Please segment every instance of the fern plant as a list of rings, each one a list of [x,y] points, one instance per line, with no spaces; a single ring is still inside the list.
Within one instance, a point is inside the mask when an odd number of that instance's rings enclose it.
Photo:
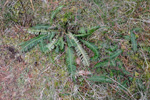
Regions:
[[[55,51],[61,52],[64,51],[66,52],[66,61],[68,66],[68,70],[72,77],[74,78],[74,77],[76,70],[75,62],[74,60],[75,56],[75,52],[82,62],[83,65],[86,66],[90,66],[90,60],[95,60],[99,57],[99,53],[97,48],[94,44],[89,42],[85,40],[82,40],[88,36],[92,35],[96,30],[100,28],[99,26],[94,27],[90,28],[80,28],[77,30],[73,30],[69,27],[76,27],[69,24],[70,23],[70,19],[71,14],[68,14],[70,15],[66,17],[67,14],[65,14],[65,20],[67,17],[67,22],[66,20],[61,21],[57,24],[54,25],[54,21],[57,20],[56,15],[62,10],[63,6],[61,6],[52,12],[50,19],[50,24],[39,24],[35,26],[29,28],[28,31],[29,33],[39,35],[31,39],[20,44],[23,52],[27,52],[28,51],[37,45],[39,45],[41,51],[46,54],[47,53],[48,53],[55,49]],[[94,54],[94,56],[90,59],[86,51],[83,49],[82,44],[83,44],[92,50]]]

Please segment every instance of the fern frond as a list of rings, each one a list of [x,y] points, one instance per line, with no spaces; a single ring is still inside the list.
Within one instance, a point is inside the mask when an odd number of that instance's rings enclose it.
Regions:
[[[70,36],[66,35],[67,43],[68,46],[71,47],[75,47],[76,46],[73,40],[68,37]]]
[[[100,26],[96,26],[89,29],[87,29],[82,28],[77,32],[81,34],[74,35],[76,36],[74,37],[85,37],[91,35],[97,30],[101,27]],[[87,32],[85,31],[87,30]]]
[[[49,51],[48,50],[49,50],[50,52],[53,48],[54,50],[55,44],[56,43],[58,39],[56,38],[54,38],[51,42],[46,45],[45,47],[48,49],[46,52],[45,50],[45,53]]]
[[[42,29],[28,29],[28,33],[38,35],[39,33],[44,34],[50,34],[50,31],[49,31]]]
[[[60,10],[65,6],[62,6],[64,5],[60,6],[55,10],[52,12],[51,17],[50,23],[52,24],[53,23],[53,19],[57,16],[55,15],[60,12]]]
[[[94,56],[90,59],[93,60],[97,60],[99,56],[98,47],[93,44],[81,39],[80,41],[84,43],[90,50],[91,48],[91,50],[94,54]]]
[[[74,41],[76,45],[75,49],[77,53],[77,54],[80,58],[84,66],[89,66],[90,64],[89,58],[87,54],[83,48],[82,47],[80,43],[79,45],[79,41],[71,34],[73,33],[69,33],[69,37],[74,40]]]
[[[37,25],[27,29],[28,33],[33,34],[40,34],[38,33],[43,34],[50,34],[56,32],[54,33],[58,33],[59,32],[53,29],[57,28],[53,26],[52,27],[49,25],[39,24]]]
[[[52,25],[44,24],[37,24],[37,25],[30,28],[35,29],[41,29],[48,30],[51,26]]]
[[[60,48],[60,50],[63,50],[64,48],[65,43],[63,39],[63,37],[60,37],[57,43],[57,46],[61,47]]]
[[[28,29],[28,32],[31,34],[40,34],[38,33],[46,34],[50,34],[50,31],[47,30],[50,28],[50,25],[39,24],[37,25],[32,27]]]
[[[67,50],[66,54],[67,52],[66,56],[67,60],[66,60],[68,65],[73,65],[74,63],[74,54],[72,53],[74,53],[72,48],[69,48],[68,46]]]
[[[74,54],[72,48],[67,47],[69,48],[67,48],[66,57],[66,61],[68,66],[68,70],[74,80],[75,77],[74,77],[76,70],[76,66],[74,64]]]
[[[53,41],[52,40],[56,34],[57,33],[53,32],[49,35],[51,35],[49,39],[49,41]]]
[[[34,38],[29,40],[29,41],[24,42],[20,44],[22,48],[22,51],[25,52],[37,45],[41,40],[43,40],[47,38],[49,38],[50,35],[40,35],[36,37],[34,37]]]
[[[45,40],[41,40],[39,44],[40,48],[40,50],[45,53],[46,53],[47,49],[45,46],[44,41]]]
[[[94,27],[93,27],[89,29],[88,30],[88,34],[92,34],[97,30],[101,27],[100,26],[96,26]]]

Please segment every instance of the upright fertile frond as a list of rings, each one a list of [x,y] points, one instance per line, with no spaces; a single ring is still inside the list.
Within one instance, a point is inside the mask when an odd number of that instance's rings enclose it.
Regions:
[[[25,52],[37,45],[40,41],[44,39],[49,38],[50,35],[39,35],[38,37],[34,37],[34,38],[29,40],[29,41],[24,42],[20,44],[22,48],[22,51]]]
[[[50,23],[52,24],[53,22],[54,17],[55,18],[57,13],[61,12],[59,11],[63,8],[63,4],[62,6],[60,6],[55,10],[52,12]]]
[[[74,57],[73,50],[72,49],[68,47],[67,50],[66,55],[66,59],[68,67],[68,70],[72,77],[74,78],[74,77],[76,70],[76,66],[74,64]]]
[[[45,48],[49,48],[48,49],[47,51],[44,52],[48,52],[48,50],[50,51],[55,48],[54,47],[54,46],[58,39],[54,38],[51,42],[46,45]]]
[[[74,42],[76,45],[75,49],[77,53],[77,54],[80,58],[84,66],[89,66],[90,64],[89,58],[87,54],[80,44],[79,45],[79,41],[71,34],[73,33],[69,33],[69,37],[73,40],[74,40]]]
[[[94,55],[91,59],[91,60],[95,60],[98,59],[99,56],[98,47],[97,47],[93,44],[81,39],[80,41],[84,43],[89,49],[91,49],[92,52],[93,50]]]

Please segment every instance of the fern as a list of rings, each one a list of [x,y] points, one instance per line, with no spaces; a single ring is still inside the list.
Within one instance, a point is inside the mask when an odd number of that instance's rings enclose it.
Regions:
[[[60,10],[65,6],[61,5],[63,6],[59,6],[56,10],[52,12],[51,17],[50,23],[52,24],[53,22],[54,17],[55,19],[56,14],[60,12]]]
[[[58,43],[59,48],[60,46],[60,50],[63,50],[64,49],[64,45],[65,45],[64,41],[62,37],[60,37]]]
[[[41,29],[48,30],[51,26],[48,24],[37,24],[37,25],[30,28],[35,29]]]
[[[82,28],[77,32],[81,34],[79,34],[75,35],[75,37],[85,37],[91,35],[97,30],[101,27],[100,26],[96,26],[89,29],[86,29]]]
[[[105,60],[105,61],[100,62],[95,65],[94,68],[103,67],[107,67],[109,64],[109,60]]]
[[[68,70],[71,75],[74,80],[75,78],[74,76],[76,71],[76,66],[74,64],[74,54],[72,48],[69,48],[68,46],[66,54],[66,59],[68,66]]]
[[[92,34],[101,27],[99,26],[95,26],[93,27],[88,30],[88,34]]]
[[[42,40],[47,39],[45,38],[49,38],[50,35],[40,35],[36,37],[34,37],[34,38],[29,40],[29,41],[24,42],[20,44],[22,48],[22,51],[25,52],[26,52],[35,46]]]
[[[48,48],[49,49],[48,50],[46,51],[44,52],[48,52],[48,51],[49,50],[50,51],[53,49],[54,49],[55,45],[55,43],[56,43],[58,39],[53,38],[55,39],[51,40],[53,41],[49,43],[44,47]]]
[[[67,40],[67,44],[69,47],[73,47],[76,46],[73,40],[69,38],[70,37],[66,35]]]
[[[79,39],[82,37],[85,37],[90,35],[98,29],[99,29],[99,26],[88,29],[82,28],[78,30],[73,30],[69,27],[72,27],[71,24],[67,24],[67,23],[71,23],[71,20],[73,20],[72,14],[67,14],[67,16],[69,16],[67,20],[63,22],[58,23],[57,22],[55,26],[51,25],[53,24],[53,20],[55,19],[57,14],[60,12],[63,7],[64,6],[60,6],[57,8],[51,13],[50,20],[50,24],[39,24],[28,29],[28,32],[31,34],[39,35],[38,36],[25,42],[24,42],[21,44],[22,50],[23,51],[25,52],[37,45],[39,44],[40,50],[46,54],[47,53],[53,50],[57,53],[61,52],[66,51],[66,60],[68,68],[68,72],[70,73],[72,78],[75,80],[75,76],[76,68],[74,58],[74,53],[76,53],[72,50],[75,49],[76,52],[78,57],[80,58],[84,66],[89,66],[90,64],[90,60],[86,52],[82,47],[83,46],[79,43]],[[94,55],[91,59],[95,60],[96,59],[98,58],[99,53],[96,46],[91,43],[84,41],[86,40],[81,40],[85,45],[93,51]],[[71,32],[75,33],[77,32],[80,34],[72,34]],[[66,18],[66,14],[65,13],[64,18],[61,19],[65,19]],[[78,27],[77,25],[77,28],[76,27],[74,28],[77,29]],[[76,39],[77,37],[78,39]]]
[[[90,64],[89,58],[87,54],[79,43],[79,41],[71,34],[73,33],[69,33],[69,37],[74,40],[74,41],[76,45],[75,49],[77,53],[78,57],[80,57],[81,60],[84,66],[89,66]]]
[[[99,56],[98,48],[93,44],[81,39],[79,40],[84,43],[89,49],[91,49],[92,52],[93,50],[94,56],[90,59],[93,60],[97,60]]]
[[[40,48],[41,51],[44,52],[45,52],[46,47],[45,49],[44,45],[44,41],[42,39],[39,44]]]
[[[44,30],[38,29],[34,30],[36,29],[28,29],[28,31],[31,35],[32,34],[38,35],[39,33],[44,34],[50,34],[52,32],[47,32],[49,31],[42,29]]]

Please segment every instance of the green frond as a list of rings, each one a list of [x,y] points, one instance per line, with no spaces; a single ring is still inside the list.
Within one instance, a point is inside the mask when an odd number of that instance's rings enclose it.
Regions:
[[[109,60],[106,60],[102,61],[98,63],[94,66],[94,68],[103,67],[107,67],[110,63],[110,61]]]
[[[49,35],[51,35],[49,39],[49,41],[53,41],[52,40],[56,34],[57,33],[53,32]]]
[[[46,53],[47,49],[45,46],[44,40],[41,40],[39,44],[40,50],[45,53]]]
[[[81,27],[79,31],[77,32],[81,34],[86,34],[87,32],[86,31],[88,30],[83,27]]]
[[[33,34],[40,34],[38,33],[43,34],[47,34],[56,33],[60,33],[56,30],[54,29],[57,27],[53,27],[52,25],[52,27],[49,25],[41,24],[39,24],[37,25],[27,29],[28,33]]]
[[[89,58],[87,54],[83,48],[82,47],[80,43],[79,45],[79,41],[71,34],[73,33],[69,33],[69,37],[73,40],[74,40],[74,42],[76,45],[75,49],[77,53],[78,57],[80,57],[81,60],[84,66],[89,66],[90,64]]]
[[[41,29],[48,30],[51,26],[52,25],[44,24],[37,24],[37,25],[30,28],[35,29]]]
[[[28,29],[28,32],[31,34],[37,34],[41,33],[42,34],[50,34],[50,31],[47,30],[50,28],[50,25],[39,24],[37,25],[32,27]]]
[[[50,35],[40,35],[38,36],[33,38],[27,41],[20,44],[22,48],[22,51],[25,52],[29,50],[35,46],[42,40],[47,39],[45,38],[49,38]]]
[[[55,15],[60,12],[60,10],[65,6],[61,5],[63,6],[60,6],[55,10],[52,12],[50,21],[51,25],[53,23],[53,19],[57,16]]]
[[[57,44],[60,48],[60,50],[63,50],[64,49],[65,41],[64,43],[63,37],[60,37]]]
[[[54,38],[51,42],[46,45],[45,48],[49,49],[46,51],[45,52],[45,53],[52,50],[53,48],[54,50],[55,44],[56,43],[58,39],[56,38]]]
[[[39,33],[42,34],[50,34],[52,32],[42,29],[28,29],[28,33],[38,35]]]
[[[101,27],[99,26],[95,26],[89,29],[88,30],[88,34],[92,34]]]
[[[69,48],[67,48],[66,56],[67,60],[66,60],[68,65],[73,65],[74,63],[74,54],[72,53],[74,53],[72,48],[67,47]]]
[[[90,50],[91,48],[91,50],[94,54],[94,56],[90,59],[93,60],[97,60],[99,56],[98,47],[93,44],[81,39],[80,41],[84,43]]]
[[[101,27],[100,26],[96,26],[89,29],[86,29],[82,28],[77,32],[81,34],[79,34],[75,35],[75,37],[85,37],[91,35],[97,30]]]
[[[66,61],[68,66],[68,70],[74,80],[74,76],[76,71],[76,66],[74,64],[74,54],[73,49],[68,47],[67,49],[66,56]]]
[[[67,43],[68,46],[71,47],[75,47],[76,46],[73,40],[68,37],[68,35],[66,35]]]

